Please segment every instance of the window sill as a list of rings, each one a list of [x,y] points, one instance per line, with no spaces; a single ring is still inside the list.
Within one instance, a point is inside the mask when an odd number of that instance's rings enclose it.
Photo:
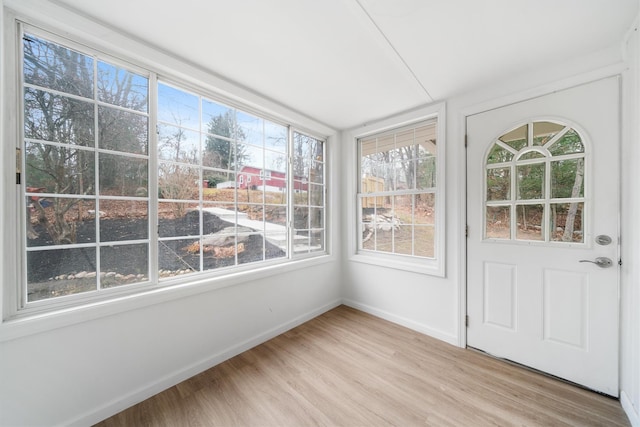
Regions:
[[[181,281],[177,280],[168,285],[105,300],[95,301],[80,305],[51,310],[46,312],[28,313],[20,313],[3,321],[0,325],[0,342],[12,340],[31,335],[73,325],[79,323],[184,298],[264,278],[335,261],[335,256],[327,254],[263,267],[248,271],[239,272],[213,277],[202,277],[186,279]]]
[[[442,261],[435,259],[416,259],[395,255],[361,253],[357,253],[350,257],[349,261],[368,264],[382,267],[421,274],[438,277],[445,277],[444,265]]]

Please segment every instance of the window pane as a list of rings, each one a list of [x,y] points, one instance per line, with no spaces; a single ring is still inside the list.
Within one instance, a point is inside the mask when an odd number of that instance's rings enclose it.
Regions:
[[[309,204],[312,206],[324,206],[324,187],[320,185],[310,184],[309,187]]]
[[[100,106],[98,112],[99,124],[99,147],[105,149],[129,153],[143,154],[147,154],[148,150],[148,120],[147,116],[106,107]]]
[[[236,128],[235,111],[229,107],[217,103],[203,98],[202,103],[202,112],[203,116],[202,120],[203,130],[216,136],[221,136],[229,138],[235,138]]]
[[[149,226],[148,221],[148,203],[144,201],[114,200],[100,200],[100,216],[99,220],[100,228],[100,240],[104,242],[147,239]]]
[[[393,234],[393,252],[397,254],[406,255],[413,255],[413,246],[414,242],[413,227],[410,225],[403,225],[396,230]]]
[[[431,258],[434,258],[435,254],[435,228],[432,226],[414,226],[414,251],[413,255],[416,256]]]
[[[24,34],[23,50],[24,62],[23,61],[24,82],[59,91],[88,98],[93,98],[93,59],[78,52],[28,34]]]
[[[205,203],[202,209],[203,211],[203,234],[210,234],[222,228],[236,224],[238,216],[242,216],[242,214],[237,212],[233,203]]]
[[[551,162],[551,198],[576,198],[584,196],[584,158],[579,159],[563,160],[555,162]]]
[[[250,174],[246,173],[240,175],[241,181],[239,185],[238,196],[238,202],[255,203],[262,203],[264,200],[264,192],[261,186],[260,176],[257,174]]]
[[[287,140],[288,128],[282,125],[267,121],[265,121],[265,147],[271,150],[281,153],[287,153]],[[322,156],[320,153],[320,158],[316,160],[322,160]]]
[[[163,199],[190,200],[197,200],[199,197],[200,181],[198,168],[165,163],[160,163],[159,168],[158,184],[159,196]]]
[[[24,97],[24,133],[26,138],[92,147],[94,146],[94,109],[91,103],[74,99],[59,95],[54,95],[40,90],[25,88]]]
[[[98,65],[98,99],[107,103],[143,112],[148,112],[148,79],[140,75],[125,70],[99,60]]]
[[[375,250],[376,234],[375,226],[371,220],[367,218],[364,223],[361,224],[362,236],[362,249],[371,250]]]
[[[280,232],[286,232],[286,210],[287,212],[286,206],[265,206],[265,218],[267,222],[265,227],[267,231]]]
[[[203,189],[203,200],[208,201],[233,202],[235,200],[236,184],[235,174],[226,172],[221,172],[204,170],[205,184],[206,182],[207,187]]]
[[[393,169],[395,170],[394,177],[394,189],[397,190],[415,189],[415,161],[411,160],[401,162],[399,161],[393,163]]]
[[[96,261],[96,251],[95,247],[83,248],[61,249],[41,251],[27,251],[27,298],[29,302],[96,290],[97,286]]]
[[[260,190],[264,190],[264,202],[270,204],[286,204],[287,200],[287,180],[277,178],[277,173],[274,173],[271,178],[259,176],[260,182],[258,188]]]
[[[393,163],[387,163],[383,161],[374,161],[370,159],[362,159],[366,163],[362,170],[362,180],[373,178],[377,183],[373,185],[368,185],[368,189],[375,188],[382,188],[374,191],[390,191],[394,190],[395,173],[394,172]],[[384,156],[380,156],[381,159]]]
[[[279,172],[282,173],[278,176],[284,179],[287,168],[287,159],[286,154],[282,153],[265,150],[265,166],[267,170]]]
[[[487,192],[486,196],[488,201],[501,200],[510,200],[511,196],[511,168],[493,168],[487,170]]]
[[[384,179],[374,176],[366,175],[362,177],[361,188],[361,192],[366,193],[379,192],[384,191]]]
[[[200,244],[199,239],[183,239],[179,240],[162,240],[158,242],[159,264],[159,276],[161,280],[189,273],[200,271]]]
[[[571,129],[566,133],[548,148],[552,155],[556,156],[565,154],[582,153],[584,152],[584,146],[578,133],[575,130]]]
[[[325,251],[325,230],[310,230],[308,238],[308,248],[309,252]]]
[[[240,141],[256,146],[263,147],[264,145],[263,139],[264,133],[263,125],[265,120],[243,112],[238,111],[236,115],[237,125],[238,126],[236,138]]]
[[[105,272],[104,278],[101,275],[101,286],[105,288],[113,287],[140,282],[144,282],[148,281],[148,261],[149,257],[148,244],[123,245],[105,246],[100,248],[101,271]]]
[[[200,130],[199,103],[199,98],[195,95],[161,83],[158,83],[158,120],[163,122],[196,130]]]
[[[486,218],[485,237],[488,238],[507,239],[511,239],[511,210],[510,206],[488,206],[486,210]]]
[[[309,211],[310,228],[315,229],[320,229],[324,228],[324,209],[320,208],[310,208]]]
[[[324,177],[323,173],[324,167],[324,163],[312,161],[310,165],[309,176],[309,182],[319,184],[324,184]]]
[[[287,236],[286,232],[277,232],[273,233],[268,231],[265,235],[266,242],[266,246],[265,259],[269,259],[282,258],[287,256]]]
[[[513,158],[513,153],[505,149],[498,144],[494,144],[487,158],[487,164],[510,162]]]
[[[218,138],[208,134],[205,138],[203,150],[203,166],[226,170],[234,171],[236,167],[236,159],[235,144],[228,140],[222,138]]]
[[[533,145],[543,146],[556,136],[557,134],[565,129],[566,126],[555,123],[543,121],[539,122],[535,122],[533,125]]]
[[[248,167],[256,169],[252,172],[258,172],[264,168],[264,151],[262,148],[249,145],[243,145],[242,152],[243,155],[242,162],[243,167],[242,167],[241,171],[246,171]]]
[[[436,187],[436,157],[428,157],[421,159],[417,160],[416,167],[417,172],[416,181],[416,189],[428,189]]]
[[[264,231],[265,225],[264,223],[265,219],[265,213],[264,206],[260,204],[253,205],[248,205],[246,210],[244,210],[244,216],[239,216],[239,224],[251,229],[246,232],[260,231]],[[241,221],[240,218],[245,218],[250,221]]]
[[[545,197],[544,191],[545,185],[545,163],[537,163],[535,164],[523,165],[517,166],[517,175],[518,179],[517,184],[517,195],[518,200],[523,200],[540,199]]]
[[[527,145],[528,131],[528,126],[526,124],[514,130],[503,135],[498,139],[508,145],[517,151],[518,151]]]
[[[100,192],[103,195],[116,196],[130,196],[147,197],[148,193],[148,160],[144,159],[101,153],[99,155],[100,179]]]
[[[584,243],[583,222],[584,203],[565,203],[563,204],[551,204],[550,209],[551,210],[550,219],[551,240],[555,241]]]
[[[26,166],[25,179],[28,192],[39,192],[63,194],[77,194],[90,195],[94,194],[95,160],[95,153],[91,150],[76,149],[46,144],[26,143],[25,160]]]
[[[435,222],[435,204],[436,206],[435,194],[431,193],[424,194],[419,194],[415,195],[414,224],[428,224],[433,225]]]
[[[540,159],[545,157],[545,155],[537,151],[529,151],[522,154],[518,157],[518,160],[527,160]]]
[[[413,224],[415,223],[414,210],[414,195],[402,195],[394,197],[394,212],[391,218],[392,224],[395,223],[393,236],[394,242],[394,252],[399,254],[412,255],[414,238],[413,233]]]
[[[544,213],[544,209],[543,205],[516,205],[517,229],[516,238],[519,240],[533,240],[540,241],[544,240],[543,222]]]
[[[389,252],[393,252],[393,231],[398,225],[398,221],[394,214],[392,206],[392,197],[384,197],[382,205],[377,205],[375,215],[373,219],[376,232],[376,250],[380,251]]]
[[[398,222],[402,224],[411,224],[414,222],[413,211],[413,195],[403,195],[399,196],[394,196],[394,208],[393,215]]]
[[[237,235],[238,243],[236,247],[238,254],[238,264],[242,264],[262,261],[265,260],[265,241],[262,235],[254,232],[242,232]],[[271,245],[272,250],[276,253],[276,256],[281,253],[280,249],[276,248]]]
[[[158,159],[193,164],[200,164],[200,158],[199,151],[200,143],[200,133],[183,128],[174,126],[160,124],[158,127]]]
[[[200,235],[200,216],[197,210],[197,205],[193,203],[173,202],[162,202],[157,205],[159,210],[158,217],[158,233],[159,237],[168,237],[191,236]]]
[[[95,208],[95,201],[90,199],[58,198],[44,198],[35,193],[28,193],[26,198],[27,208],[27,247],[60,245],[82,243],[95,243],[96,239]],[[62,218],[56,218],[56,212],[64,212]]]

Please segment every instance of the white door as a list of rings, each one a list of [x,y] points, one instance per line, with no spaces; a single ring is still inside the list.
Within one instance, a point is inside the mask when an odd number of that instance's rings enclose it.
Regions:
[[[467,182],[468,252],[467,281],[468,346],[520,363],[613,396],[618,396],[618,340],[619,88],[618,79],[613,77],[467,117]]]

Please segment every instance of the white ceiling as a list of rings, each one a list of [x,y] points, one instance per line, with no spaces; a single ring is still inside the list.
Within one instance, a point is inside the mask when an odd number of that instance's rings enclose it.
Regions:
[[[106,1],[50,0],[69,7],[145,42],[206,69],[337,129],[344,129],[497,82],[511,75],[524,73],[619,45],[637,13],[638,0],[245,0],[112,0]]]

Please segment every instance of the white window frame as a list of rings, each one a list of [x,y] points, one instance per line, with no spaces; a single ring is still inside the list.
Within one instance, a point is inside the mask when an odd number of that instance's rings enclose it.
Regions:
[[[22,335],[24,329],[32,332],[55,328],[57,323],[29,322],[33,318],[49,318],[53,315],[64,316],[83,312],[87,308],[96,308],[95,316],[110,314],[134,307],[144,306],[159,300],[165,300],[169,294],[176,294],[175,298],[241,283],[253,278],[262,277],[335,260],[325,238],[324,250],[300,256],[290,250],[285,258],[243,265],[221,271],[214,270],[185,278],[159,283],[156,271],[148,283],[137,286],[93,292],[91,296],[80,294],[47,300],[25,307],[21,297],[22,287],[26,286],[25,261],[26,248],[22,237],[26,227],[24,209],[14,208],[23,205],[24,188],[3,178],[1,194],[14,200],[16,204],[8,203],[1,209],[5,224],[2,235],[4,257],[1,264],[3,281],[0,332],[0,340]],[[3,92],[3,106],[5,111],[2,116],[3,156],[3,166],[12,169],[17,166],[15,150],[23,146],[22,125],[22,111],[15,106],[23,103],[21,66],[22,36],[23,31],[72,48],[89,55],[98,55],[100,59],[136,71],[149,72],[151,87],[156,86],[158,75],[182,75],[181,83],[185,75],[180,68],[170,70],[159,68],[157,58],[148,62],[137,59],[137,55],[114,52],[99,43],[87,43],[82,35],[68,33],[62,37],[63,32],[54,27],[33,21],[23,15],[5,12],[3,40],[3,87],[10,89]],[[334,131],[320,124],[315,131],[313,122],[295,113],[291,114],[285,108],[273,105],[257,96],[252,96],[268,106],[263,110],[249,107],[236,98],[230,99],[215,91],[215,87],[198,80],[185,80],[183,86],[195,87],[199,93],[265,119],[287,124],[290,129],[302,129],[323,142],[326,156],[327,143]],[[156,95],[150,93],[149,115],[155,116],[150,122],[152,130],[157,122]],[[152,249],[157,242],[157,236],[150,236],[150,268],[155,264],[151,260],[157,254]],[[149,224],[155,220],[153,204],[158,203],[155,195],[149,198],[150,203]],[[150,181],[154,181],[155,160],[149,165]],[[152,294],[149,300],[143,302],[137,297],[133,303],[129,298]],[[150,131],[150,146],[156,143]],[[153,159],[155,150],[149,149],[149,157]],[[119,308],[110,305],[107,309],[105,303],[115,303]],[[77,316],[75,321],[64,320],[70,323],[83,320]],[[289,226],[289,239],[292,239],[292,227]],[[279,113],[273,113],[267,108],[274,108]],[[280,108],[287,114],[282,118]],[[258,105],[253,98],[251,105]],[[325,221],[325,230],[330,229]],[[297,122],[289,117],[302,120]],[[150,193],[155,188],[150,185]],[[325,177],[324,186],[328,185]],[[14,331],[7,334],[7,329]],[[289,157],[292,151],[289,147]]]
[[[351,156],[349,162],[355,170],[352,174],[350,186],[352,193],[348,220],[353,226],[354,233],[349,234],[350,261],[365,263],[440,277],[445,277],[445,232],[446,228],[445,209],[446,204],[445,193],[446,112],[446,103],[438,103],[407,113],[391,117],[347,132],[345,141],[352,145]],[[437,119],[437,140],[438,150],[436,158],[436,188],[434,193],[436,198],[435,214],[436,218],[434,234],[435,245],[433,258],[427,258],[370,251],[363,251],[359,250],[361,237],[360,222],[360,209],[358,201],[358,196],[360,187],[360,165],[359,140],[369,136],[382,133],[409,126],[432,119]]]

